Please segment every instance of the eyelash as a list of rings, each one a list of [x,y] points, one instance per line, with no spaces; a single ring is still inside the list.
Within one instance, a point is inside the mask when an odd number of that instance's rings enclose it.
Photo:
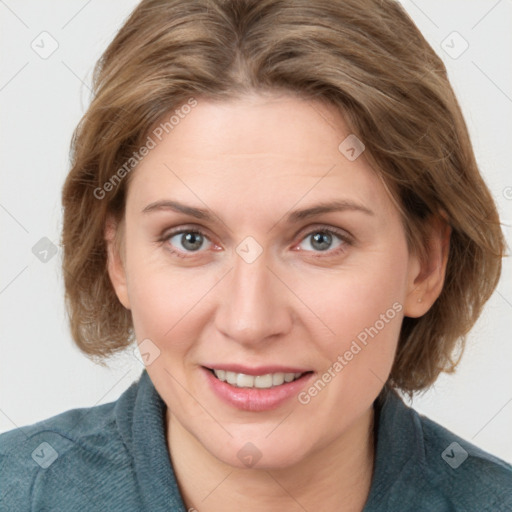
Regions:
[[[324,227],[324,226],[308,231],[301,239],[301,241],[306,239],[307,237],[317,233],[326,233],[337,236],[343,243],[335,249],[323,251],[312,251],[316,255],[313,257],[333,257],[345,251],[347,245],[353,245],[353,240],[345,232],[331,227]],[[198,228],[192,228],[182,227],[170,232],[165,233],[158,241],[161,242],[167,242],[175,235],[186,233],[190,233],[199,234],[208,240],[210,240],[207,234],[202,230]],[[181,258],[186,258],[195,255],[194,251],[185,253],[174,249],[173,250],[169,244],[167,249],[173,254]],[[202,251],[197,251],[198,253]]]

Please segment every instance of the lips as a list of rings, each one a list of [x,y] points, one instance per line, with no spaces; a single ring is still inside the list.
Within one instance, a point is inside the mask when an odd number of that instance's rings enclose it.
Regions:
[[[239,365],[212,365],[212,367],[201,367],[202,372],[211,391],[222,401],[237,409],[254,412],[270,411],[277,408],[298,394],[314,377],[314,372],[306,369],[277,366],[270,366],[254,368],[250,368]],[[233,383],[229,383],[228,378]]]

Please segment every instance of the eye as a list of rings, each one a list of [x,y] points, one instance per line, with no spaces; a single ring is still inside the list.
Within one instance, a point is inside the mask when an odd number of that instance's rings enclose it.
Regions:
[[[211,242],[205,234],[199,230],[181,229],[182,230],[167,234],[163,238],[163,240],[168,242],[172,246],[171,251],[175,253],[199,252],[202,249],[206,248]],[[172,249],[177,247],[177,250]]]
[[[352,241],[349,235],[343,231],[339,231],[333,228],[326,228],[322,227],[311,231],[304,236],[301,243],[295,246],[300,250],[317,253],[326,253],[326,256],[332,256],[344,251],[347,245],[351,245]],[[214,244],[204,232],[198,229],[182,228],[172,232],[164,234],[160,240],[168,245],[168,249],[174,254],[179,257],[185,257],[194,253],[200,253],[202,249],[213,248],[221,249]]]
[[[311,231],[305,236],[302,242],[298,246],[301,250],[319,252],[326,252],[330,255],[343,251],[350,242],[348,235],[333,229],[322,228]]]

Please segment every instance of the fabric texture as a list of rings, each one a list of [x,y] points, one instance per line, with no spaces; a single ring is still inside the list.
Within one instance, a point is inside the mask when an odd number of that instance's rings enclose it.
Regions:
[[[144,370],[139,380],[135,382],[114,402],[98,406],[71,410],[32,425],[0,434],[0,510],[20,512],[67,511],[157,512],[162,511],[186,512],[178,487],[167,449],[165,434],[165,420],[166,406]],[[370,494],[363,512],[512,512],[512,466],[476,447],[408,407],[395,391],[385,390],[376,402],[376,460]]]

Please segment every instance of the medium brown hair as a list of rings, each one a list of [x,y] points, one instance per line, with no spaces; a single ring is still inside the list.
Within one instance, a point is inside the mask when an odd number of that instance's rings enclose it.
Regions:
[[[423,317],[404,319],[388,385],[410,392],[424,389],[433,383],[441,371],[453,371],[462,353],[465,338],[497,284],[500,275],[504,241],[494,200],[480,175],[462,113],[449,83],[444,65],[400,5],[393,0],[144,0],[139,4],[99,60],[93,77],[93,101],[74,132],[71,150],[72,167],[63,188],[64,217],[62,239],[66,300],[73,338],[81,350],[98,363],[133,342],[132,314],[118,301],[107,272],[107,257],[104,229],[108,215],[123,218],[126,192],[137,163],[125,166],[143,146],[150,129],[178,106],[203,98],[226,100],[251,92],[287,91],[308,99],[324,101],[340,110],[353,133],[365,143],[367,158],[388,187],[402,214],[409,247],[421,254],[427,241],[429,219],[442,213],[452,229],[445,284],[437,301]]]

